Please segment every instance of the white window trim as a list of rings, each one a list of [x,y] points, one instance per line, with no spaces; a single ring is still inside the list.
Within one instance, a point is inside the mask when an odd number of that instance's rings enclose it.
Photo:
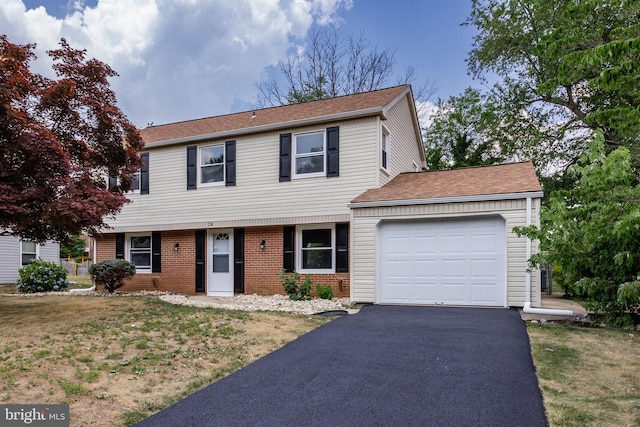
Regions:
[[[296,226],[296,238],[295,247],[296,271],[303,274],[331,274],[335,273],[336,259],[336,241],[335,224],[331,223],[326,224],[308,224]],[[315,230],[317,229],[331,229],[331,252],[332,254],[331,269],[302,269],[302,230]]]
[[[24,241],[28,241],[30,240],[20,240],[20,258],[19,260],[20,266],[24,266],[29,264],[24,264],[22,263],[22,259],[24,254],[28,254],[25,252],[23,252],[22,243]],[[36,251],[35,252],[35,258],[33,259],[39,259],[40,257],[40,244],[36,243],[35,246]],[[27,253],[31,255],[31,252]],[[31,242],[33,242],[34,241],[30,241]]]
[[[388,129],[384,126],[381,127],[380,142],[380,168],[384,171],[388,173],[390,172],[391,146],[391,142],[390,133]],[[383,165],[383,140],[386,146],[384,150],[386,154],[386,165]]]
[[[327,151],[326,130],[318,130],[320,131],[300,132],[302,133],[293,134],[292,139],[292,160],[291,164],[292,170],[292,178],[295,179],[303,178],[324,177],[326,176],[327,160]],[[323,169],[321,172],[307,173],[302,173],[298,174],[296,171],[296,161],[298,157],[297,150],[297,145],[296,140],[298,136],[313,134],[318,134],[322,132],[323,140]],[[300,157],[307,157],[320,155],[317,153],[310,154],[306,153]]]
[[[153,237],[151,232],[141,232],[137,233],[129,233],[125,234],[125,238],[126,260],[132,263],[131,250],[131,237],[144,236],[148,236],[150,239],[150,246],[149,250],[150,258],[150,264],[148,268],[144,267],[140,267],[136,265],[136,274],[151,274],[152,270],[153,258],[153,252],[152,254],[153,246]]]
[[[197,156],[197,186],[199,187],[226,186],[226,144],[224,143],[217,143],[215,144],[211,144],[200,146],[198,147]],[[224,159],[222,163],[223,167],[223,179],[217,182],[203,183],[201,171],[203,166],[201,162],[202,160],[202,149],[210,148],[212,147],[222,147],[223,151],[223,159]]]

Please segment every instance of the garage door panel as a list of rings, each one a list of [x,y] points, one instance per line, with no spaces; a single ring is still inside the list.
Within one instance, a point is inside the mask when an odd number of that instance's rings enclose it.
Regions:
[[[486,217],[454,220],[391,222],[383,223],[379,230],[378,302],[398,303],[506,306],[505,254],[506,242],[505,221],[499,217]]]
[[[441,267],[441,276],[443,279],[458,278],[466,278],[466,267],[467,263],[466,259],[448,259],[443,259],[440,261]]]
[[[494,284],[487,284],[473,283],[471,289],[471,300],[473,304],[478,305],[490,305],[493,301],[495,297],[496,287]]]
[[[458,304],[462,305],[468,302],[468,293],[467,284],[463,282],[450,282],[448,281],[443,283],[442,290],[442,297],[443,301],[447,301],[448,304]]]
[[[485,278],[490,279],[496,281],[498,273],[497,268],[497,263],[495,259],[472,259],[470,263],[471,271],[471,277],[478,278]]]

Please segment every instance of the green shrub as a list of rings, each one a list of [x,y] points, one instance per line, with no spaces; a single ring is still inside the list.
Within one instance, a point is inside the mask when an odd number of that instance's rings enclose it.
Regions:
[[[300,285],[298,292],[298,299],[301,300],[307,300],[312,299],[311,294],[311,290],[313,285],[310,274],[306,274],[304,282]]]
[[[316,287],[316,291],[319,298],[323,299],[330,300],[334,298],[334,296],[331,285],[324,285],[318,284]]]
[[[286,272],[283,268],[279,274],[280,281],[285,291],[291,300],[308,300],[312,298],[310,294],[313,285],[311,280],[310,275],[306,275],[305,281],[299,285],[300,275],[296,272]]]
[[[279,278],[282,285],[286,293],[290,299],[295,300],[297,299],[298,291],[298,282],[301,276],[296,272],[287,272],[283,269],[281,269],[279,274]]]
[[[37,258],[34,262],[19,269],[19,277],[17,281],[16,286],[19,292],[29,293],[59,291],[63,291],[67,289],[69,285],[66,279],[67,275],[67,271],[62,267],[53,262],[44,261]]]
[[[134,264],[122,259],[115,259],[111,260],[108,260],[92,265],[89,272],[96,284],[97,285],[103,285],[105,289],[111,293],[124,285],[123,280],[132,278],[136,273],[135,266]]]

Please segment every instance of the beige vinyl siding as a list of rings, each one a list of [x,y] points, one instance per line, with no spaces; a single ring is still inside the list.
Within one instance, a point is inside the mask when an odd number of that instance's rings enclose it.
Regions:
[[[349,214],[348,203],[359,194],[376,185],[376,159],[377,117],[291,129],[236,138],[236,186],[200,186],[195,190],[186,190],[186,148],[188,144],[149,149],[149,175],[150,195],[129,194],[132,202],[124,207],[116,219],[108,222],[117,231],[132,231],[151,226],[155,229],[176,229],[248,224],[254,225],[293,222],[348,220]],[[292,178],[290,182],[279,182],[279,135],[286,132],[299,133],[325,130],[328,126],[340,126],[340,177]],[[224,143],[224,139],[196,144],[200,147],[214,143]]]
[[[381,166],[381,149],[382,125],[389,131],[390,145],[388,172],[379,167],[379,186],[384,185],[399,173],[410,172],[414,170],[413,162],[415,161],[420,168],[426,165],[421,159],[422,141],[417,141],[413,123],[411,110],[408,98],[404,96],[399,102],[389,109],[388,114],[388,120],[381,121],[381,125],[378,130],[378,165]]]
[[[525,285],[527,264],[526,255],[526,238],[514,235],[513,226],[526,226],[526,200],[510,200],[458,203],[450,203],[370,208],[352,208],[352,226],[354,236],[352,250],[353,255],[352,268],[351,297],[353,302],[371,303],[376,301],[376,253],[377,243],[376,238],[378,225],[384,220],[444,218],[463,218],[467,216],[490,215],[500,215],[505,219],[507,230],[507,306],[523,306],[525,301]],[[532,298],[532,306],[540,306],[539,270],[534,269],[531,276]],[[539,200],[534,200],[532,211],[533,224],[537,223],[537,213],[539,209]],[[537,249],[537,245],[532,245],[532,255]]]

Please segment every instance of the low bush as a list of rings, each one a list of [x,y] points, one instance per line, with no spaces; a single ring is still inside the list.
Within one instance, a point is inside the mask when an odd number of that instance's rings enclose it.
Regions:
[[[318,284],[316,287],[316,291],[319,298],[323,299],[330,300],[334,298],[334,296],[331,285],[324,285]]]
[[[114,259],[112,260],[108,260],[92,265],[89,271],[96,285],[102,285],[105,289],[111,293],[124,285],[124,280],[132,278],[136,273],[135,265],[134,264],[122,259]]]
[[[285,291],[291,300],[308,300],[313,298],[310,295],[313,284],[310,275],[307,274],[303,283],[299,285],[300,275],[296,272],[286,272],[283,268],[279,275],[280,281]]]
[[[17,281],[16,286],[19,292],[28,293],[59,291],[63,291],[67,289],[69,285],[67,281],[67,271],[62,267],[53,262],[44,261],[37,258],[34,262],[19,269],[19,277]]]

